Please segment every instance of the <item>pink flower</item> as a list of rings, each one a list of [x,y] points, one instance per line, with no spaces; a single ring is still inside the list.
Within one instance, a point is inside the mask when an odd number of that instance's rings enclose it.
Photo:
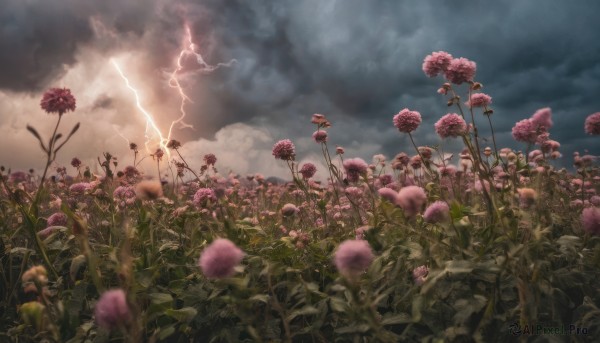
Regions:
[[[449,113],[444,116],[439,120],[435,124],[435,129],[438,134],[441,138],[456,137],[461,136],[467,133],[467,127],[466,123],[463,118],[459,115],[455,113]]]
[[[346,172],[348,181],[351,182],[357,182],[362,174],[364,174],[367,172],[368,166],[366,162],[360,158],[351,158],[353,159],[348,159],[344,161],[343,166]]]
[[[314,176],[317,170],[316,166],[314,164],[307,162],[308,163],[304,163],[299,171],[300,175],[301,174],[304,179],[309,179]]]
[[[512,134],[514,139],[518,141],[533,144],[537,141],[537,135],[536,126],[531,119],[525,119],[516,123],[512,130]]]
[[[425,73],[428,77],[434,77],[441,73],[445,72],[450,64],[453,57],[448,53],[443,51],[434,52],[430,55],[426,56],[423,63],[422,68]]]
[[[203,158],[206,165],[212,165],[214,166],[217,161],[217,159],[215,155],[211,153],[207,154]]]
[[[245,254],[234,243],[227,239],[220,238],[215,240],[207,247],[203,251],[199,260],[199,265],[206,277],[211,278],[223,278],[228,277],[234,274],[234,269],[242,260]]]
[[[371,228],[370,226],[362,226],[356,229],[355,230],[355,238],[356,240],[360,240],[364,239],[366,234]]]
[[[41,108],[48,113],[57,113],[60,115],[70,111],[74,111],[76,108],[76,102],[75,98],[71,93],[70,89],[64,88],[51,88],[43,94],[42,99],[40,103]]]
[[[551,118],[552,114],[551,111],[552,110],[548,107],[537,110],[534,114],[533,114],[531,118],[530,118],[534,125],[539,128],[543,131],[547,131],[548,130],[553,126],[553,122]]]
[[[324,115],[320,114],[313,114],[312,116],[311,123],[316,124],[321,124],[327,121]]]
[[[416,186],[408,186],[403,188],[402,188],[398,194],[397,203],[404,211],[405,215],[408,217],[412,217],[421,211],[423,206],[427,200],[427,196],[425,192],[422,187]]]
[[[133,186],[118,186],[113,192],[113,197],[115,201],[118,201],[127,202],[127,204],[131,204],[135,201],[136,195],[135,190]]]
[[[334,262],[337,268],[342,275],[350,277],[358,276],[362,272],[366,271],[374,259],[374,256],[368,242],[364,240],[346,240],[339,245],[335,253]]]
[[[379,176],[379,182],[384,186],[392,183],[393,181],[393,176],[389,174],[384,174]]]
[[[426,281],[429,270],[428,269],[425,265],[421,265],[423,266],[416,267],[413,271],[413,278],[415,283],[419,286],[421,286]]]
[[[47,226],[65,226],[67,223],[67,217],[64,213],[60,212],[57,212],[48,217],[47,222]]]
[[[378,193],[381,197],[394,204],[396,204],[398,195],[398,193],[392,189],[384,187],[385,188],[379,188]]]
[[[282,216],[286,217],[290,217],[299,212],[299,209],[294,204],[288,203],[282,207],[281,212]]]
[[[95,306],[95,315],[98,325],[106,329],[111,330],[116,328],[132,320],[130,311],[127,304],[125,292],[121,289],[116,289],[104,292]]]
[[[420,124],[422,120],[420,113],[416,111],[412,111],[406,108],[405,108],[393,117],[393,122],[396,128],[401,132],[409,133],[417,129]]]
[[[314,132],[312,136],[316,143],[325,143],[327,142],[327,138],[328,136],[326,131],[324,130],[318,130]]]
[[[272,153],[275,158],[278,159],[290,161],[295,159],[295,147],[293,143],[288,139],[284,139],[279,141],[273,146]]]
[[[340,146],[336,147],[336,154],[339,155],[343,155],[344,153],[345,152],[343,147],[338,147]]]
[[[585,121],[585,131],[587,134],[594,135],[600,135],[600,112],[598,112],[588,116]]]
[[[427,207],[423,215],[426,222],[435,224],[436,223],[442,222],[446,221],[449,217],[449,207],[447,203],[443,201],[435,201]]]
[[[600,208],[592,207],[587,207],[582,212],[581,219],[584,231],[590,234],[595,235],[600,235]]]
[[[475,75],[476,69],[476,63],[465,58],[460,57],[452,60],[446,70],[445,75],[446,79],[451,82],[459,85],[465,82],[473,81]]]
[[[488,95],[484,93],[476,93],[471,95],[471,99],[464,104],[469,107],[484,107],[489,106],[492,102],[492,98]]]
[[[73,184],[69,187],[69,191],[72,193],[79,194],[81,195],[85,193],[85,191],[91,188],[91,184],[85,182],[82,182]]]
[[[217,200],[216,196],[213,190],[209,188],[199,188],[194,195],[193,200],[194,205],[200,208],[201,207],[206,207],[209,201],[212,202],[216,202]]]

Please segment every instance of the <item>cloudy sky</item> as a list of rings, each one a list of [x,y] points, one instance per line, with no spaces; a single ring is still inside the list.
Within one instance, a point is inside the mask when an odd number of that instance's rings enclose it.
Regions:
[[[172,137],[184,143],[181,153],[198,167],[204,154],[216,153],[220,170],[286,176],[284,165],[271,156],[271,146],[279,139],[290,138],[296,143],[298,160],[320,161],[319,148],[312,140],[311,114],[324,113],[334,125],[328,132],[331,146],[344,146],[349,157],[359,156],[369,161],[376,152],[392,157],[401,150],[413,153],[406,136],[394,129],[391,118],[405,107],[421,112],[424,122],[414,135],[419,145],[440,143],[432,124],[449,111],[444,98],[435,92],[444,80],[427,78],[420,69],[424,56],[440,49],[477,62],[476,79],[493,98],[493,121],[499,144],[517,149],[526,149],[512,140],[510,130],[515,122],[528,117],[538,108],[551,106],[555,125],[550,136],[562,143],[563,160],[556,164],[570,166],[573,150],[600,154],[598,137],[585,136],[582,126],[587,115],[600,111],[600,19],[600,2],[594,0],[466,1],[368,1],[354,0],[224,1],[116,0],[94,1],[66,0],[0,0],[0,164],[15,169],[43,168],[43,154],[24,126],[31,124],[48,137],[57,119],[38,108],[41,96],[48,87],[69,87],[77,98],[77,112],[65,114],[61,127],[64,134],[78,121],[82,128],[60,154],[56,165],[67,165],[75,155],[96,170],[95,158],[107,150],[117,156],[122,167],[134,161],[127,141],[145,145],[146,116],[136,107],[136,99],[111,61],[117,64],[139,94],[140,104],[155,120],[163,136],[168,135],[170,124],[180,117],[181,95],[169,79],[181,61],[176,79],[189,99],[184,105],[187,125],[174,125]],[[490,139],[484,116],[478,116],[482,135]],[[156,133],[150,129],[148,149],[157,149]],[[458,141],[444,141],[448,149],[459,149]],[[191,33],[192,50],[186,28]]]

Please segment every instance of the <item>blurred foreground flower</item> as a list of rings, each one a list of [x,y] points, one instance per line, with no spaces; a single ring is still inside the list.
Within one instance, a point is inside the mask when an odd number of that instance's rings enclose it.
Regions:
[[[374,256],[370,246],[366,240],[346,240],[339,245],[334,258],[334,263],[341,274],[347,277],[354,277],[367,270],[374,259]]]
[[[129,322],[132,318],[126,299],[126,293],[121,289],[115,289],[104,292],[95,306],[95,313],[96,321],[100,327],[102,327],[108,330],[112,330]]]
[[[594,207],[587,207],[582,212],[581,219],[584,231],[590,234],[595,235],[600,235],[600,208]]]
[[[215,240],[207,247],[203,251],[199,260],[199,265],[204,275],[209,278],[223,278],[231,276],[234,274],[234,269],[242,260],[245,253],[229,240],[220,238]]]

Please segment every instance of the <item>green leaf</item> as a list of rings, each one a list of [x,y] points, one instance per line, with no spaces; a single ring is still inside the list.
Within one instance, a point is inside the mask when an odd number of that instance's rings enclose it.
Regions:
[[[319,310],[313,306],[309,305],[307,305],[300,309],[294,311],[287,316],[287,321],[292,321],[295,317],[299,316],[314,315],[319,313]]]
[[[34,135],[38,140],[44,152],[48,152],[48,150],[44,144],[42,139],[41,137],[35,128],[29,125],[26,126],[26,127],[28,131]]]
[[[170,325],[160,329],[158,336],[159,340],[164,340],[169,337],[176,332],[175,327],[174,325]]]
[[[356,333],[363,333],[367,332],[370,328],[368,324],[361,324],[357,325],[351,325],[336,329],[335,332],[339,334]]]
[[[87,258],[83,255],[79,255],[72,259],[69,271],[70,276],[72,281],[77,281],[76,279],[77,275],[80,270],[80,269],[85,267],[87,263]]]
[[[152,303],[156,305],[171,304],[173,300],[172,296],[170,294],[162,293],[150,293],[149,296]]]
[[[266,304],[267,304],[269,300],[269,296],[265,294],[256,294],[250,298],[251,301],[255,301],[262,302]]]
[[[381,320],[382,325],[390,325],[405,324],[410,323],[414,320],[413,319],[409,314],[403,313],[399,313],[401,314],[393,315],[388,317],[384,317],[382,321]]]
[[[349,306],[346,301],[340,298],[336,297],[333,297],[329,299],[329,303],[331,308],[334,312],[346,312],[349,308]]]
[[[192,320],[197,314],[197,310],[191,307],[186,307],[179,309],[175,310],[171,309],[166,310],[165,313],[169,316],[179,321],[180,322],[188,322]]]

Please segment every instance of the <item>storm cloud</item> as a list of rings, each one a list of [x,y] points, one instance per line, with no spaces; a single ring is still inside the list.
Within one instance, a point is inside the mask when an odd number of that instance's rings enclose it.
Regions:
[[[277,139],[290,138],[297,144],[299,158],[312,157],[317,147],[310,139],[313,128],[308,121],[312,113],[324,113],[332,122],[330,142],[346,147],[347,154],[368,158],[379,152],[391,156],[410,149],[405,136],[396,131],[391,122],[393,115],[405,107],[420,111],[425,121],[416,133],[417,144],[439,144],[432,124],[449,111],[444,98],[435,92],[444,79],[426,77],[420,68],[425,55],[440,50],[478,62],[476,78],[493,98],[493,121],[499,145],[525,150],[511,138],[510,131],[515,122],[528,117],[540,107],[552,107],[555,125],[550,137],[561,142],[564,158],[558,163],[569,167],[571,152],[588,148],[593,155],[600,150],[598,139],[584,136],[583,123],[588,114],[600,111],[600,45],[598,41],[600,4],[596,1],[436,1],[420,2],[398,1],[174,1],[119,1],[85,2],[73,0],[26,1],[0,0],[0,99],[0,124],[12,133],[1,140],[31,141],[31,152],[36,146],[30,137],[20,133],[26,122],[38,121],[35,108],[44,89],[55,85],[71,87],[78,98],[78,120],[99,143],[93,147],[127,155],[126,141],[144,139],[138,131],[143,122],[124,85],[108,64],[109,58],[121,58],[136,85],[143,90],[145,105],[159,115],[158,123],[164,128],[179,115],[179,97],[167,81],[180,51],[186,44],[186,25],[189,29],[196,51],[202,53],[206,66],[191,54],[183,59],[184,67],[177,75],[191,101],[186,104],[187,122],[195,127],[176,129],[173,137],[187,144],[186,152],[198,158],[211,149],[222,149],[233,165],[236,143],[247,153],[255,149],[267,150],[262,154],[253,154],[255,162],[243,164],[242,172],[272,172],[269,148]],[[3,150],[0,154],[2,163],[18,169],[37,166]],[[80,151],[75,147],[65,152],[93,160],[101,151]],[[205,67],[236,61],[208,73]],[[489,139],[489,129],[482,125],[481,134]],[[24,119],[12,117],[27,109]],[[447,142],[451,148],[459,148],[458,142]],[[484,125],[486,119],[481,116],[475,120]],[[102,126],[96,122],[102,116]]]

